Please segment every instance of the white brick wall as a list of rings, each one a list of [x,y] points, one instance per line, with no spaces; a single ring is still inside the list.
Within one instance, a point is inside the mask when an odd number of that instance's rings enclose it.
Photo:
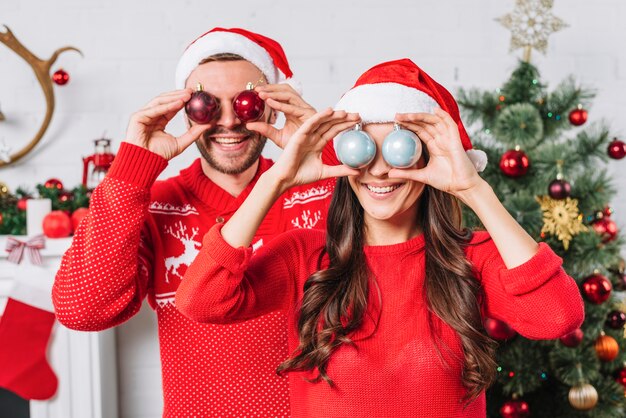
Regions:
[[[84,59],[70,52],[62,55],[54,68],[64,67],[73,78],[66,87],[56,88],[57,108],[43,146],[20,164],[0,170],[0,180],[14,189],[20,185],[32,186],[51,177],[58,177],[69,187],[80,183],[82,168],[81,157],[92,152],[92,141],[104,132],[115,140],[115,149],[123,137],[129,115],[158,93],[172,88],[174,67],[179,54],[190,39],[214,26],[242,26],[274,37],[283,44],[297,78],[302,82],[306,98],[317,107],[331,106],[363,70],[378,62],[407,56],[419,63],[439,81],[453,90],[458,86],[494,88],[502,83],[516,64],[516,57],[508,53],[509,33],[493,19],[512,10],[514,0],[396,0],[385,3],[368,0],[299,2],[283,0],[261,3],[248,0],[225,2],[190,0],[175,2],[160,0],[121,1],[67,0],[5,0],[0,3],[0,23],[7,24],[21,41],[37,55],[46,59],[58,46],[73,45],[84,51]],[[534,58],[546,82],[553,86],[569,74],[597,88],[598,95],[590,114],[590,122],[605,118],[622,138],[626,138],[626,54],[623,43],[626,38],[626,4],[621,0],[594,2],[578,0],[557,0],[553,13],[569,23],[570,27],[552,36],[546,57],[535,52]],[[119,330],[121,417],[159,417],[160,399],[158,355],[153,315],[145,311],[140,316]],[[34,80],[6,48],[0,47],[0,108],[9,117],[29,107],[44,108]],[[620,193],[613,203],[619,225],[626,228],[626,160],[610,164]],[[194,147],[171,163],[164,175],[172,175],[196,157]],[[0,125],[0,140],[11,141],[14,132]],[[180,118],[170,128],[175,133],[183,132]]]

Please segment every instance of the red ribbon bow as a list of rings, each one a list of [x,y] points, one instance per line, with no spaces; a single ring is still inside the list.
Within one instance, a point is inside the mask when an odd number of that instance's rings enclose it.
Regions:
[[[39,250],[45,248],[45,239],[44,235],[38,235],[25,242],[19,240],[8,236],[5,250],[9,253],[8,257],[8,261],[17,264],[21,262],[25,248],[27,250],[29,258],[32,264],[37,265],[42,265],[42,258]]]

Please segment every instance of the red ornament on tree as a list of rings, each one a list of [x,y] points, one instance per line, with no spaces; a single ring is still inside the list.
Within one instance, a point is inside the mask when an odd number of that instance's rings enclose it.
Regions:
[[[485,329],[488,335],[494,339],[504,341],[512,338],[516,336],[517,332],[504,322],[496,319],[490,318],[486,318],[484,322]]]
[[[568,347],[573,348],[577,347],[582,341],[584,337],[583,331],[579,328],[559,338],[562,344]]]
[[[519,177],[523,176],[527,173],[530,166],[530,161],[527,155],[517,147],[516,148],[505,152],[501,158],[500,163],[500,168],[503,174],[510,177]]]
[[[254,87],[252,83],[248,83],[246,90],[238,94],[233,101],[233,109],[238,118],[243,122],[256,121],[263,115],[265,107],[265,103],[259,96],[257,92],[253,90]]]
[[[57,210],[49,213],[44,217],[42,226],[44,235],[49,238],[61,238],[69,236],[72,231],[72,225],[70,217],[63,211]]]
[[[608,362],[612,361],[616,358],[619,353],[619,345],[613,337],[606,335],[603,332],[596,341],[595,346],[596,353],[599,359],[603,361]]]
[[[44,184],[44,187],[50,189],[54,189],[63,190],[64,187],[62,182],[59,180],[55,178],[50,178],[52,179],[48,179]]]
[[[199,124],[206,124],[212,121],[216,116],[219,110],[219,102],[211,95],[204,91],[202,84],[198,83],[197,87],[197,91],[193,93],[189,101],[185,105],[185,109],[186,113],[191,120]]]
[[[89,209],[87,208],[78,208],[73,212],[71,216],[72,228],[73,231],[76,231],[82,219],[89,213]]]
[[[577,126],[581,126],[587,121],[588,113],[585,109],[582,108],[582,105],[578,105],[578,107],[570,112],[569,115],[569,120],[572,125]]]
[[[53,73],[52,79],[54,83],[61,86],[67,84],[69,81],[70,77],[68,73],[62,69],[60,69]]]
[[[564,199],[570,196],[571,190],[571,185],[567,181],[560,179],[554,179],[550,184],[548,188],[548,192],[551,198],[558,200]]]
[[[18,200],[16,205],[19,211],[26,211],[27,209],[27,200],[30,198],[26,197],[23,197]]]
[[[617,226],[615,222],[609,217],[602,217],[592,223],[592,226],[598,235],[602,236],[602,242],[606,243],[616,239],[618,232]]]
[[[619,383],[625,387],[626,387],[626,368],[621,368],[623,369],[619,369],[615,374],[615,380]]]
[[[605,276],[598,274],[593,274],[585,279],[582,285],[584,295],[589,302],[596,304],[604,303],[610,297],[612,289],[612,284]]]
[[[60,202],[68,202],[74,199],[74,194],[70,191],[61,191],[61,192],[58,197]]]
[[[608,313],[605,324],[609,327],[613,329],[619,329],[623,328],[626,323],[626,313],[619,311],[615,310]]]
[[[609,157],[616,159],[623,159],[626,155],[626,143],[615,138],[609,144],[607,150]]]
[[[504,403],[504,404],[500,409],[500,414],[502,418],[526,418],[531,416],[528,404],[524,401],[511,400]]]

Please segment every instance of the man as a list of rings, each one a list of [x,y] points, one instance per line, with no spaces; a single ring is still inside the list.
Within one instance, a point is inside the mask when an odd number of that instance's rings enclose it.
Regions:
[[[290,86],[280,83],[292,75],[282,48],[273,40],[244,30],[216,28],[195,40],[182,55],[176,74],[177,90],[159,95],[131,117],[126,137],[107,176],[92,194],[90,213],[77,230],[71,247],[64,257],[53,288],[53,300],[58,320],[69,328],[92,331],[105,329],[122,323],[137,313],[145,296],[157,313],[162,369],[165,417],[271,417],[290,416],[286,378],[276,375],[276,367],[288,355],[285,317],[280,313],[273,313],[254,320],[227,326],[198,324],[184,317],[174,306],[174,295],[187,267],[198,253],[204,235],[215,223],[227,221],[249,193],[259,176],[274,163],[260,156],[267,135],[280,146],[313,111]],[[282,231],[295,228],[324,228],[326,212],[334,181],[289,190],[271,210],[252,243],[255,249]],[[166,124],[185,106],[198,82],[219,101],[220,114],[205,126],[189,122],[189,130],[178,138],[165,132]],[[257,90],[267,104],[261,121],[245,124],[234,114],[232,100],[249,83],[259,83]],[[202,156],[175,178],[154,182],[169,161],[195,142]],[[286,121],[282,129],[273,128],[277,110],[285,113]]]

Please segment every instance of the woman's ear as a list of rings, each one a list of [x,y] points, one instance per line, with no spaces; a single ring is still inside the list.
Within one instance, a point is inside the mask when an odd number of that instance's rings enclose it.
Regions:
[[[271,109],[270,110],[270,115],[267,123],[272,125],[276,123],[277,117],[277,113],[275,110]]]

